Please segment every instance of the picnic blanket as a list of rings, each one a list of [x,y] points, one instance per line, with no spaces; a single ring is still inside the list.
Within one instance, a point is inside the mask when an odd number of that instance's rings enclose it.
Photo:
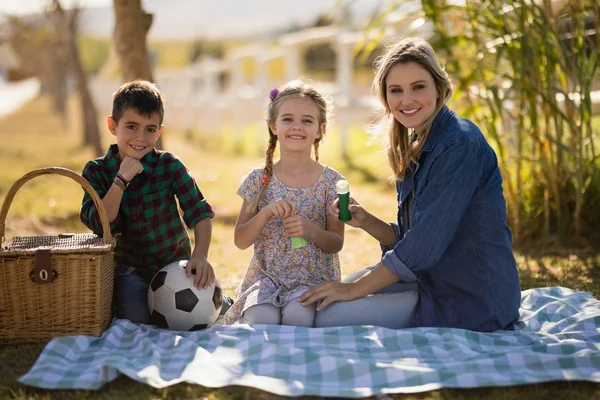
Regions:
[[[511,385],[559,380],[583,380],[600,382],[600,302],[590,294],[561,287],[550,287],[523,291],[520,319],[515,330],[486,333],[444,328],[419,328],[396,330],[370,326],[327,328],[313,328],[267,325],[214,326],[199,332],[174,332],[131,323],[125,320],[116,320],[101,337],[75,336],[56,338],[47,345],[30,371],[19,379],[24,384],[42,388],[65,389],[97,389],[122,374],[157,388],[162,388],[182,382],[193,383],[213,388],[234,385],[254,387],[280,395],[293,396],[307,395],[353,397],[362,397],[386,393],[411,393],[447,387],[458,388]]]

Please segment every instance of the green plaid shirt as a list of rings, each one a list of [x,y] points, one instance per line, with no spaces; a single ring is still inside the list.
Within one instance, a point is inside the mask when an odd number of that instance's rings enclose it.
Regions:
[[[175,197],[176,196],[183,213],[183,221],[191,229],[202,219],[215,216],[212,208],[204,198],[193,177],[180,159],[170,153],[154,149],[141,159],[144,171],[133,178],[123,195],[117,218],[111,224],[111,232],[117,236],[115,260],[118,267],[133,267],[150,280],[154,273],[169,263],[191,258],[191,245],[189,236],[182,221]],[[84,176],[102,199],[106,195],[119,169],[120,162],[117,158],[118,150],[117,144],[112,144],[104,156],[88,162],[83,171]],[[97,210],[90,196],[85,192],[80,213],[81,221],[95,233],[101,235],[102,230]]]

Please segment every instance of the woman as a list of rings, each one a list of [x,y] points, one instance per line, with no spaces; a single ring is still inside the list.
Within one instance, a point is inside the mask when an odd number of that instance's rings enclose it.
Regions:
[[[383,257],[378,264],[339,282],[329,282],[313,287],[298,299],[305,306],[318,302],[315,325],[319,327],[368,324],[397,329],[422,326],[460,328],[481,331],[508,329],[519,316],[520,292],[518,273],[511,246],[512,236],[507,224],[506,205],[502,189],[502,181],[495,154],[476,125],[452,112],[446,105],[453,93],[449,77],[441,67],[431,46],[423,39],[407,38],[391,46],[378,61],[374,87],[386,112],[379,126],[382,132],[387,131],[386,148],[389,162],[397,180],[398,222],[389,224],[371,214],[351,197],[349,209],[353,218],[347,224],[363,229],[381,243]],[[338,217],[339,210],[336,201],[329,211]]]

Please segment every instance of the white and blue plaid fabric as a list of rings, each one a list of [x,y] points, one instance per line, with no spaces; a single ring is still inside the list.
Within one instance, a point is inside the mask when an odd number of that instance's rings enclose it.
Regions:
[[[215,326],[200,332],[172,332],[117,319],[101,338],[77,336],[56,338],[48,344],[30,371],[19,379],[24,384],[42,388],[63,389],[97,389],[122,374],[159,389],[185,381],[213,388],[234,385],[253,387],[280,395],[293,396],[307,395],[353,397],[362,397],[386,393],[411,393],[442,388],[461,388],[512,385],[560,380],[583,380],[600,382],[600,302],[589,293],[558,287],[527,290],[523,292],[520,320],[515,330],[485,333],[443,328],[421,328],[394,330],[369,326],[330,328],[312,328],[261,325]]]

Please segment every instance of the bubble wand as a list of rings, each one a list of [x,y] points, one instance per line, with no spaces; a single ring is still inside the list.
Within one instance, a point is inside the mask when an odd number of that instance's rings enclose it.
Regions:
[[[339,180],[336,184],[336,188],[338,195],[339,200],[338,205],[340,213],[339,214],[339,220],[345,222],[349,222],[352,218],[351,214],[348,208],[350,200],[349,183],[345,180]]]

